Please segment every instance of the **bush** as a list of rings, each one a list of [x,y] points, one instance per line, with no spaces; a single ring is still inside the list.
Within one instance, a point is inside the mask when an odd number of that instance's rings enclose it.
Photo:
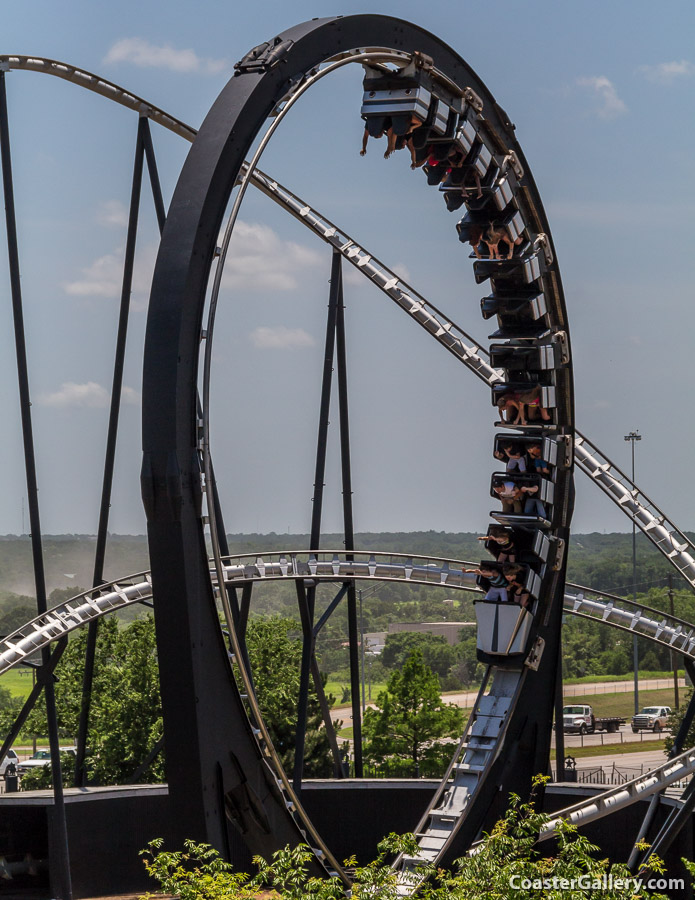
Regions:
[[[483,839],[477,853],[458,860],[454,871],[436,870],[431,866],[422,867],[418,873],[428,881],[418,895],[427,900],[513,900],[542,896],[551,900],[630,900],[639,899],[668,900],[665,896],[638,889],[626,865],[595,858],[598,848],[576,832],[576,827],[563,821],[558,828],[555,855],[544,856],[536,840],[540,830],[549,817],[534,810],[532,803],[521,804],[519,798],[512,795],[508,812]],[[317,878],[308,875],[313,853],[305,846],[284,849],[274,853],[270,862],[255,857],[258,874],[252,877],[235,873],[210,847],[187,842],[185,853],[162,852],[160,840],[151,842],[149,851],[144,851],[147,872],[158,881],[162,889],[186,900],[248,900],[262,889],[272,889],[280,900],[336,900],[345,896],[345,887],[339,879]],[[414,835],[391,835],[379,844],[379,857],[368,866],[355,868],[351,894],[354,900],[396,900],[399,896],[395,874],[386,862],[387,856],[402,852],[411,855],[418,851]],[[664,872],[662,860],[651,857],[647,874]],[[562,883],[572,881],[589,886],[569,889]],[[355,866],[355,859],[349,859],[345,866]],[[536,786],[546,780],[538,776]]]
[[[51,789],[53,785],[52,768],[49,762],[45,765],[31,769],[21,776],[20,786],[22,791],[39,790]],[[67,752],[61,752],[60,758],[62,781],[64,787],[70,787],[74,786],[74,773],[75,759],[74,754]]]

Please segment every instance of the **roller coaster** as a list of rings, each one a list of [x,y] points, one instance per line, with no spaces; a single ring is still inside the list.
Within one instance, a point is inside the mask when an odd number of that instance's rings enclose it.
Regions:
[[[510,792],[528,796],[533,775],[548,769],[563,613],[579,615],[650,639],[683,655],[688,672],[695,675],[695,626],[647,606],[565,582],[566,552],[573,504],[575,464],[641,529],[691,586],[695,586],[695,546],[608,457],[574,428],[571,341],[558,263],[544,209],[529,167],[505,112],[462,58],[435,36],[410,23],[374,14],[307,21],[256,47],[242,58],[198,131],[100,76],[51,59],[0,55],[0,141],[38,616],[0,641],[0,674],[42,653],[39,683],[0,749],[0,759],[15,739],[40,690],[45,689],[53,770],[60,766],[52,674],[72,630],[89,628],[76,774],[82,784],[97,625],[102,616],[132,604],[152,602],[155,612],[164,726],[167,774],[172,815],[187,831],[226,852],[228,826],[237,829],[252,852],[266,854],[288,844],[308,843],[314,873],[341,879],[348,890],[351,879],[303,809],[301,798],[309,684],[315,681],[338,771],[339,755],[314,651],[317,636],[339,604],[347,604],[356,774],[362,775],[356,582],[396,581],[475,592],[478,657],[487,667],[474,708],[445,776],[421,819],[413,825],[419,852],[394,861],[403,897],[418,890],[421,864],[447,865],[463,853],[504,813]],[[47,609],[26,357],[5,78],[13,69],[51,74],[133,110],[139,117],[93,588]],[[247,187],[254,186],[331,248],[332,264],[309,548],[230,556],[213,466],[210,401],[213,339],[225,259]],[[492,439],[494,457],[506,461],[506,470],[493,474],[489,493],[503,508],[492,512],[486,547],[494,559],[476,562],[359,550],[354,541],[342,266],[347,261],[487,386],[499,416]],[[405,149],[449,211],[465,210],[452,235],[470,256],[476,284],[490,283],[480,313],[496,325],[486,349],[355,239],[258,167],[276,129],[298,100],[320,80],[352,64],[363,69],[364,143],[386,137],[388,153]],[[151,570],[105,583],[103,573],[141,188],[147,164],[161,237],[150,299],[144,360],[142,497],[147,517]],[[297,596],[303,642],[294,772],[285,773],[260,712],[245,644],[254,585],[272,580],[291,582]],[[668,762],[625,786],[558,813],[540,838],[550,837],[560,816],[581,825],[652,795],[695,770],[695,754],[682,745],[695,710],[691,703]],[[340,551],[319,547],[333,365],[337,370],[345,543]],[[150,121],[192,143],[167,211],[159,184]],[[688,786],[679,809],[652,844],[658,853],[672,841],[695,800]],[[333,600],[317,616],[316,592],[320,584],[340,586]],[[55,778],[56,807],[66,845],[62,785]],[[647,834],[655,806],[652,802],[639,836]],[[68,862],[58,879],[69,896]],[[502,558],[495,534],[514,549]],[[510,445],[523,466],[504,456]]]

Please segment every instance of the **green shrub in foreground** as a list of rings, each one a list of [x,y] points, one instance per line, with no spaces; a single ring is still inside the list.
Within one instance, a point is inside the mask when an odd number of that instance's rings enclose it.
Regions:
[[[650,870],[638,884],[625,865],[596,857],[600,850],[577,832],[573,824],[561,823],[558,830],[555,856],[543,856],[543,845],[535,846],[538,833],[549,816],[535,812],[532,804],[521,804],[518,797],[513,796],[508,812],[485,837],[476,852],[457,861],[453,872],[424,867],[420,872],[428,881],[416,895],[423,900],[524,900],[541,896],[556,900],[667,900],[666,895],[652,892],[643,887],[649,877],[664,875],[664,863],[655,857],[650,860]],[[311,877],[308,871],[313,855],[305,845],[276,851],[269,862],[257,857],[253,860],[259,870],[255,876],[237,873],[209,846],[186,842],[186,851],[172,853],[161,850],[162,840],[155,840],[144,853],[147,872],[158,881],[162,891],[177,895],[182,900],[249,900],[263,890],[274,890],[279,900],[335,900],[345,896],[341,881]],[[416,848],[415,837],[390,835],[379,846],[379,857],[367,866],[355,868],[352,896],[355,900],[397,900],[396,878],[386,860],[398,852],[413,853]],[[695,874],[695,864],[686,864],[691,874]],[[345,865],[356,866],[352,858]]]

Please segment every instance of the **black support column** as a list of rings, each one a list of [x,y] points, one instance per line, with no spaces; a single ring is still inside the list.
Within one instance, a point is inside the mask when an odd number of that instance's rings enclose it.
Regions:
[[[34,574],[38,615],[47,611],[47,601],[34,446],[22,298],[12,172],[5,76],[5,72],[0,70],[0,151],[4,193],[10,279],[22,428]],[[65,813],[54,685],[52,677],[45,677],[44,685],[54,790],[56,856],[51,861],[50,873],[52,890],[63,900],[72,900],[72,891],[67,830]],[[51,655],[49,647],[42,650],[42,664],[48,668]]]
[[[340,254],[334,251],[334,258],[338,258],[339,299],[336,322],[336,340],[339,406],[342,485],[344,528],[346,560],[353,561],[354,538],[349,422],[346,342],[341,261]],[[349,651],[355,777],[361,778],[363,774],[361,709],[360,704],[360,678],[356,594],[354,580],[348,583],[347,598]]]
[[[317,550],[320,544],[322,510],[334,353],[335,348],[336,322],[340,291],[340,255],[334,250],[332,262],[326,332],[318,431],[310,541],[310,549]],[[316,590],[315,585],[308,585],[305,593],[297,592],[303,629],[303,648],[301,666],[293,782],[294,790],[300,794],[303,773],[305,738],[307,725],[309,680],[314,649],[313,622]]]

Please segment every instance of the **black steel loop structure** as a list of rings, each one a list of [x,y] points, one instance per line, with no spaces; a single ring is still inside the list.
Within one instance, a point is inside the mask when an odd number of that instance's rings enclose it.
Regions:
[[[399,59],[404,67],[416,55],[429,60],[433,79],[473,110],[475,137],[503,172],[514,167],[514,201],[522,217],[527,247],[511,267],[484,259],[473,264],[478,282],[491,278],[499,300],[498,322],[514,331],[512,318],[504,319],[510,290],[529,300],[543,292],[545,305],[535,332],[563,345],[546,382],[552,397],[552,422],[518,430],[551,440],[556,448],[572,447],[573,409],[569,343],[561,282],[542,205],[508,117],[466,63],[439,39],[414,25],[386,17],[367,15],[313,21],[297,26],[248,54],[213,106],[197,136],[181,174],[168,214],[155,270],[147,328],[143,391],[143,499],[146,507],[156,608],[165,611],[156,616],[167,751],[167,773],[175,819],[186,823],[187,830],[224,849],[227,842],[227,815],[237,824],[253,851],[264,852],[305,838],[306,821],[296,815],[300,779],[291,793],[274,770],[272,749],[260,724],[239,695],[220,627],[205,541],[205,519],[216,516],[211,503],[204,511],[203,447],[197,397],[201,338],[208,338],[203,321],[207,290],[225,210],[252,145],[272,111],[325,64]],[[502,812],[509,792],[528,793],[532,775],[547,768],[564,585],[564,553],[573,499],[571,453],[561,453],[554,469],[552,511],[543,526],[544,550],[538,560],[534,624],[524,632],[522,652],[505,658],[483,653],[490,666],[486,683],[489,696],[510,692],[502,718],[506,752],[489,753],[484,766],[462,761],[460,774],[475,772],[476,784],[467,786],[467,799],[435,857],[439,863],[451,860]],[[341,874],[325,847],[309,840],[321,865]],[[240,636],[232,634],[232,662],[243,672]],[[432,834],[443,814],[434,810],[417,831]],[[231,594],[229,624],[234,633],[234,598]],[[224,603],[231,593],[221,589],[219,599]]]
[[[414,868],[421,862],[449,863],[503,812],[508,792],[527,793],[532,774],[547,769],[563,600],[565,553],[573,495],[573,460],[641,528],[691,585],[695,582],[694,545],[614,464],[574,428],[570,345],[561,283],[550,232],[538,193],[509,119],[472,70],[452,49],[419,27],[392,18],[368,15],[316,20],[295,27],[249,52],[212,108],[200,132],[99,76],[51,59],[0,55],[2,162],[39,616],[0,643],[0,672],[22,662],[33,649],[44,653],[36,687],[0,750],[3,757],[44,685],[51,696],[51,679],[70,630],[88,624],[92,648],[99,616],[134,602],[149,604],[154,581],[169,787],[181,836],[208,840],[232,858],[239,837],[253,850],[266,855],[286,843],[306,842],[314,851],[314,871],[350,881],[301,808],[303,717],[311,678],[322,698],[313,642],[329,614],[347,598],[357,771],[360,765],[355,580],[385,577],[478,590],[457,562],[395,554],[387,561],[354,549],[342,263],[347,259],[491,388],[495,404],[523,369],[539,382],[550,418],[520,426],[501,421],[521,443],[541,441],[553,472],[543,482],[544,514],[492,513],[506,527],[524,534],[532,615],[520,614],[509,642],[520,652],[479,651],[488,667],[473,715],[446,776],[422,820],[415,827],[421,852],[397,861],[403,895],[418,886]],[[5,74],[13,68],[53,74],[139,113],[111,405],[92,589],[46,613],[41,543],[19,281],[7,110],[4,95]],[[252,183],[333,248],[310,548],[274,560],[226,558],[225,530],[212,467],[207,401],[199,402],[201,340],[209,360],[213,329],[204,320],[207,292],[225,211],[238,183]],[[472,261],[476,282],[490,281],[492,293],[483,300],[483,316],[498,319],[489,353],[428,301],[315,210],[278,183],[244,160],[271,113],[276,124],[302,92],[333,70],[354,63],[368,64],[372,78],[392,78],[397,70],[421,77],[456,117],[451,138],[467,151],[483,197],[507,222],[508,233],[519,238],[506,260],[490,255]],[[103,571],[141,178],[147,162],[159,228],[164,230],[149,313],[144,385],[142,494],[147,513],[153,573],[104,584]],[[295,584],[304,640],[295,772],[283,773],[258,710],[244,642],[254,582],[279,577]],[[568,586],[564,609],[639,634],[684,653],[689,672],[695,645],[694,626],[638,604]],[[337,370],[345,551],[321,551],[321,507],[332,363]],[[194,143],[166,221],[148,120]],[[59,896],[70,896],[70,876],[60,789],[56,787],[57,842],[52,869]],[[652,779],[653,796],[681,772],[695,770],[695,754],[686,755]],[[77,765],[81,776],[88,723],[91,667],[87,659]],[[317,583],[337,583],[339,591],[317,622],[313,617]],[[165,743],[159,737],[132,779],[136,780]],[[624,799],[627,804],[644,795],[646,775]],[[595,811],[583,808],[572,813],[576,821],[590,821]],[[665,846],[682,823],[682,816],[659,840]],[[467,191],[466,207],[477,214],[475,191]],[[226,610],[227,635],[219,628],[219,606]],[[336,774],[342,774],[336,740],[332,740]],[[331,738],[330,712],[324,698],[324,722]],[[55,711],[49,707],[49,727],[55,736]],[[56,735],[50,745],[58,768]],[[613,809],[609,795],[600,816]]]

